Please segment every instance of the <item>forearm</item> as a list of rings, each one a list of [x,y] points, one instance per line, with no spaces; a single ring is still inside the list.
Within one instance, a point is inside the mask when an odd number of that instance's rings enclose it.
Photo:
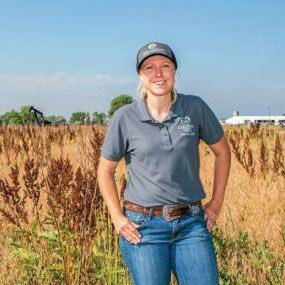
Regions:
[[[101,171],[99,169],[98,174],[98,182],[100,191],[104,201],[105,202],[111,217],[113,221],[119,216],[117,215],[122,215],[121,207],[120,204],[119,197],[116,186],[114,175],[114,173]]]
[[[221,206],[222,206],[224,199],[226,187],[228,180],[230,168],[231,158],[229,149],[223,153],[218,154],[215,158],[214,173],[214,180],[213,187],[212,200],[214,201]]]

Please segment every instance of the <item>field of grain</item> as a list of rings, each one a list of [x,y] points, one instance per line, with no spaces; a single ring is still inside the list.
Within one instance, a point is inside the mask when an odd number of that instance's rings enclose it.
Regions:
[[[132,284],[120,256],[117,237],[99,192],[97,184],[97,171],[100,149],[105,133],[105,128],[97,126],[84,126],[40,127],[30,126],[18,127],[0,127],[0,284],[6,285],[27,284],[64,284],[68,285],[89,284]],[[225,131],[232,149],[232,166],[223,209],[213,233],[220,271],[220,284],[285,284],[285,158],[285,131],[278,127],[264,127],[257,130],[250,130],[245,127],[226,127]],[[207,202],[211,195],[214,157],[207,145],[200,143],[201,161],[201,178],[208,196],[203,203]],[[119,193],[123,191],[127,174],[122,160],[116,173],[116,179]],[[172,284],[176,284],[172,275]]]

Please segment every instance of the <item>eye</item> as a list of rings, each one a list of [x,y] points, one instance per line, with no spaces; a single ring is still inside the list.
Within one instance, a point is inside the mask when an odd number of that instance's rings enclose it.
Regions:
[[[146,72],[149,73],[152,73],[154,69],[153,65],[149,65],[151,64],[144,66],[143,67],[142,69]]]

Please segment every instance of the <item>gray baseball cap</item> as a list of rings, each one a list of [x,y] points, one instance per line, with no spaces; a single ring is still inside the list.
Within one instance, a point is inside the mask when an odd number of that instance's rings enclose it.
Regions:
[[[138,52],[137,56],[137,60],[136,67],[138,73],[139,71],[139,70],[144,60],[151,56],[157,55],[161,55],[166,57],[170,59],[174,64],[176,69],[177,69],[177,62],[174,54],[171,48],[166,44],[161,43],[157,42],[151,42],[141,48]]]

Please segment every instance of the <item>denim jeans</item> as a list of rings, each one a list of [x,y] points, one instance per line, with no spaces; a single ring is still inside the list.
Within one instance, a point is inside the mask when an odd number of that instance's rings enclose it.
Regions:
[[[119,241],[120,250],[125,264],[129,271],[134,285],[170,285],[171,270],[180,285],[214,285],[218,284],[218,274],[216,256],[212,240],[212,234],[207,230],[204,218],[204,211],[201,207],[199,213],[185,215],[170,221],[165,220],[162,216],[153,216],[123,209],[126,217],[135,223],[140,225],[138,229],[142,237],[140,243],[135,245],[127,241],[124,237],[120,236]]]

